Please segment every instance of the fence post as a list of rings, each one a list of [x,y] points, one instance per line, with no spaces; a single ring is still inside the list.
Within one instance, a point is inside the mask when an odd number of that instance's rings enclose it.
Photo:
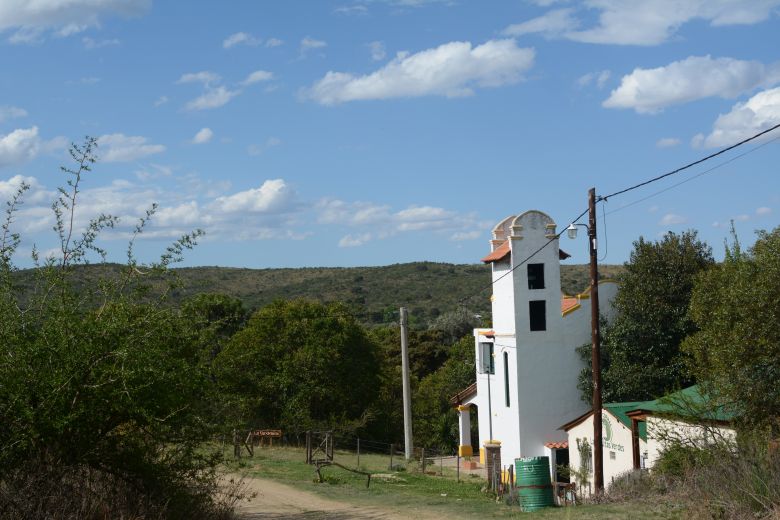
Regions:
[[[391,443],[390,448],[390,464],[389,468],[392,472],[393,468],[393,458],[395,449],[395,445]]]
[[[425,474],[426,466],[425,448],[422,448],[421,451],[421,463],[422,473]]]
[[[358,470],[360,467],[360,440],[358,436],[357,441],[357,464]]]
[[[311,465],[312,461],[312,435],[311,431],[306,431],[305,439],[306,447],[306,463]]]
[[[457,481],[459,484],[460,480],[460,457],[459,450],[456,455],[456,475]]]
[[[440,476],[443,476],[443,455],[444,454],[440,453]]]

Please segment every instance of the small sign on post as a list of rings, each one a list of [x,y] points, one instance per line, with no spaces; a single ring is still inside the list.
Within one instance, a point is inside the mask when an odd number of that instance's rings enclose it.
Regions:
[[[259,446],[263,446],[265,438],[268,440],[269,446],[273,446],[273,438],[282,438],[282,430],[270,430],[256,430],[252,432],[254,437],[258,440]]]

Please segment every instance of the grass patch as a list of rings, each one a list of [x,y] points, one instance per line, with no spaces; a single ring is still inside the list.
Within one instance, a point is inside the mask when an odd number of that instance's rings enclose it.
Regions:
[[[457,482],[454,468],[445,468],[440,477],[438,460],[426,470],[436,470],[437,475],[422,474],[414,463],[400,471],[389,471],[389,455],[361,454],[360,469],[373,473],[370,488],[365,487],[366,477],[335,467],[322,468],[325,483],[318,483],[314,468],[304,463],[305,450],[294,448],[266,448],[255,450],[255,457],[228,464],[229,470],[252,476],[279,481],[332,499],[364,506],[392,510],[424,509],[454,518],[501,518],[522,517],[548,519],[624,519],[639,515],[644,518],[663,519],[683,518],[679,512],[663,504],[653,505],[629,503],[617,504],[590,505],[566,508],[554,508],[533,513],[522,513],[517,506],[509,506],[482,490],[484,483],[482,479],[461,474],[461,481]],[[355,454],[336,451],[334,459],[339,463],[354,468],[357,462]],[[401,458],[393,461],[395,469],[405,461]]]

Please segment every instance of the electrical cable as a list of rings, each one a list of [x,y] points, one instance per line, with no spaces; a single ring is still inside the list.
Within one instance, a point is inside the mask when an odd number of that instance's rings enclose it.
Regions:
[[[566,229],[565,227],[564,229],[552,237],[548,241],[525,258],[520,262],[505,273],[478,290],[474,294],[464,297],[457,301],[457,305],[463,305],[464,302],[476,296],[485,290],[492,287],[496,283],[527,262],[561,236]],[[588,209],[586,209],[570,222],[575,223],[587,213],[588,213]]]
[[[687,179],[681,181],[649,195],[619,207],[607,213],[609,215],[616,213],[668,191],[718,169],[731,163],[776,141],[780,140],[780,135],[770,140],[733,157],[708,169],[701,172]]]
[[[602,204],[602,211],[603,233],[605,245],[605,249],[603,257],[597,259],[600,262],[605,260],[608,254],[608,242],[607,225],[605,209],[606,204]],[[607,201],[605,200],[602,202],[606,203]]]
[[[771,127],[752,136],[712,154],[671,171],[637,184],[610,194],[605,196],[598,197],[597,201],[605,200],[612,197],[626,193],[683,171],[745,144],[775,130],[780,128],[780,123]]]

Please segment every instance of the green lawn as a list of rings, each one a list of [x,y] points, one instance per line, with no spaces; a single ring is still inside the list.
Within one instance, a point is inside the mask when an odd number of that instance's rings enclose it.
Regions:
[[[544,519],[621,519],[638,517],[660,519],[682,518],[681,512],[664,504],[649,505],[632,503],[553,508],[533,513],[521,513],[517,505],[509,506],[482,491],[484,483],[480,477],[463,477],[460,482],[456,482],[454,469],[444,468],[443,476],[422,474],[416,466],[398,470],[390,471],[388,455],[360,455],[360,469],[373,473],[370,488],[366,490],[366,477],[335,467],[322,468],[325,483],[318,483],[314,468],[304,463],[305,450],[292,448],[257,448],[253,458],[244,458],[238,463],[232,462],[227,465],[229,470],[243,472],[248,475],[275,480],[334,499],[366,506],[393,508],[426,508],[440,512],[450,518],[503,518],[519,516]],[[355,454],[337,451],[333,460],[349,467],[356,467]],[[427,469],[439,471],[438,463]]]

